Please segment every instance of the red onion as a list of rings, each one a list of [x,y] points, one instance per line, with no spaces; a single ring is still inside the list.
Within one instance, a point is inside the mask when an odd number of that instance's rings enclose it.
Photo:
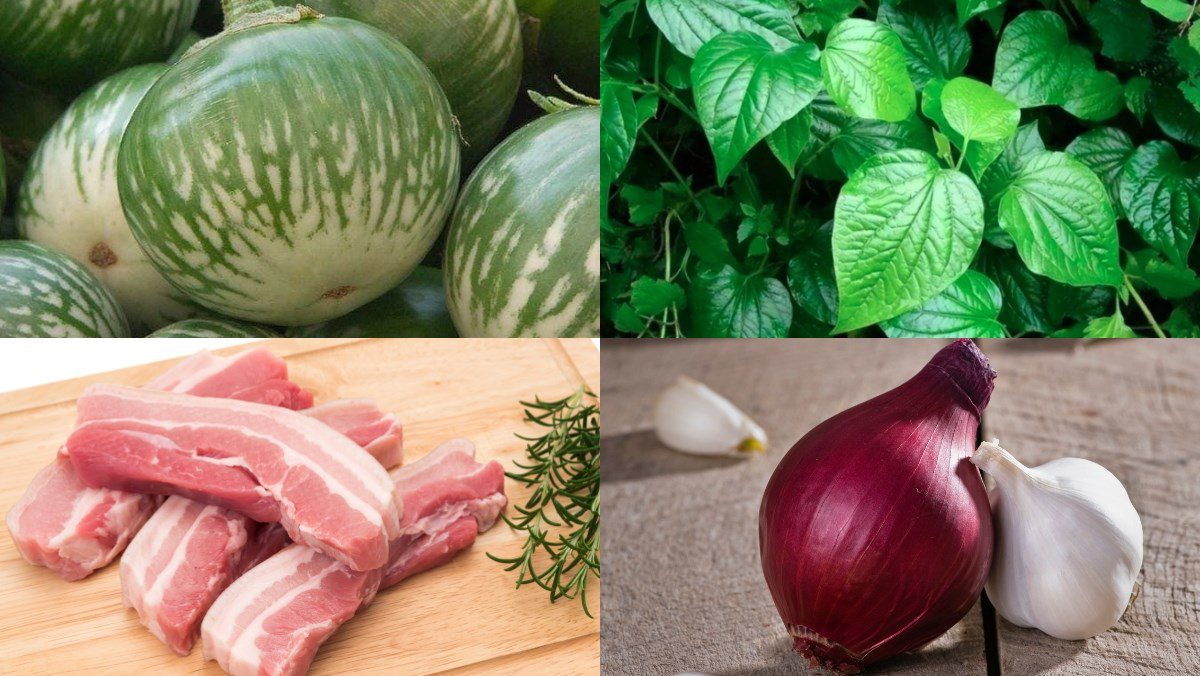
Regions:
[[[995,374],[976,345],[962,339],[938,352],[918,374],[898,387],[824,421],[798,441],[779,464],[767,486],[760,509],[760,550],[766,581],[797,651],[815,664],[852,673],[867,665],[925,645],[957,623],[976,602],[987,578],[993,543],[988,499],[979,471],[970,463],[980,417],[989,399]]]

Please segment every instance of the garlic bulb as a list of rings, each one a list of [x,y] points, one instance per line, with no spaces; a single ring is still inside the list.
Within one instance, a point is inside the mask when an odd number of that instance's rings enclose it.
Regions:
[[[1086,639],[1114,627],[1126,609],[1143,560],[1142,528],[1140,519],[1120,481],[1101,465],[1079,458],[1060,458],[1033,468],[1026,467],[994,442],[983,442],[970,460],[996,480],[991,497],[996,542],[986,593],[1002,617],[1022,627],[1034,627],[1054,637],[1071,640]]]
[[[654,425],[657,436],[664,445],[682,452],[704,455],[735,455],[763,451],[768,443],[763,429],[729,401],[703,384],[682,375],[676,382],[664,390],[659,396],[654,409]]]

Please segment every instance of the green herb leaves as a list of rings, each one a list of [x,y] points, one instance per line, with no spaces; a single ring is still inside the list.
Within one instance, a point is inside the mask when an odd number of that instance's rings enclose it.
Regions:
[[[1120,82],[1112,74],[1097,71],[1089,52],[1082,47],[1069,43],[1065,24],[1057,14],[1047,11],[1029,11],[1021,14],[1005,28],[997,50],[992,86],[1010,100],[1023,108],[1054,104],[1062,106],[1077,117],[1092,120],[1104,120],[1119,112],[1123,104]]]
[[[842,189],[835,209],[833,255],[840,299],[837,333],[875,324],[917,307],[936,295],[967,270],[983,238],[983,204],[977,188],[963,173],[942,168],[934,157],[921,151],[905,150],[876,155],[861,166]]]
[[[721,269],[702,269],[692,283],[693,334],[702,336],[743,338],[750,337],[786,337],[791,323],[792,309],[788,291],[780,281],[760,274],[745,275],[727,265]]]
[[[1153,141],[1135,150],[1121,169],[1119,186],[1121,204],[1132,226],[1147,243],[1176,265],[1186,267],[1186,260],[1200,226],[1200,171],[1195,164],[1181,162],[1174,148],[1167,142]]]
[[[1004,327],[998,321],[1002,301],[1000,289],[993,281],[979,272],[967,271],[942,292],[925,303],[917,309],[881,323],[881,327],[888,337],[959,337],[1000,338],[1005,337]]]
[[[686,56],[694,57],[705,43],[720,35],[740,31],[754,34],[762,38],[775,48],[785,49],[801,40],[793,21],[790,3],[783,0],[645,0],[647,12],[667,40]]]
[[[695,89],[696,111],[712,146],[717,165],[718,180],[721,184],[750,148],[795,116],[813,99],[820,87],[819,52],[815,46],[803,43],[778,52],[765,39],[750,33],[730,33],[713,38],[698,51],[692,69],[692,81]]]
[[[1082,3],[1019,3],[1000,0],[879,0],[601,0],[602,187],[609,195],[608,213],[601,217],[601,331],[606,335],[704,336],[951,335],[1200,335],[1200,254],[1193,249],[1200,227],[1200,144],[1200,39],[1190,1],[1094,0]]]
[[[883,25],[862,19],[848,19],[836,25],[828,34],[821,63],[826,88],[835,102],[845,110],[859,117],[897,122],[910,116],[915,111],[915,88],[907,70],[905,50],[895,32]]]
[[[1064,153],[1044,151],[1029,159],[1006,189],[1000,200],[998,216],[1001,227],[1011,236],[1022,259],[1032,271],[1063,283],[1074,285],[1120,285],[1123,280],[1118,261],[1115,215],[1103,185],[1093,172],[1076,159]]]

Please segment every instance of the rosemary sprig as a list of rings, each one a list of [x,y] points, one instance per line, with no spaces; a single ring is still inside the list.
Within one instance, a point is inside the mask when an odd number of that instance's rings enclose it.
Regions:
[[[567,398],[553,401],[520,402],[525,408],[525,421],[546,428],[545,434],[533,437],[517,436],[527,442],[528,464],[515,463],[520,470],[506,475],[535,489],[525,504],[514,506],[515,516],[503,515],[505,522],[514,529],[526,532],[527,538],[519,554],[508,559],[488,553],[489,557],[505,566],[508,571],[519,570],[516,588],[531,582],[550,592],[551,600],[580,598],[586,615],[592,617],[586,601],[587,584],[592,577],[599,577],[600,470],[599,465],[600,437],[599,408],[593,393],[586,388],[581,388]],[[548,528],[564,528],[553,537]]]

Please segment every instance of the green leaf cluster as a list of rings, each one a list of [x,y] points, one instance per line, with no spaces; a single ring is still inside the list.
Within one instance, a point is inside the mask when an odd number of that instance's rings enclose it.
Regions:
[[[1200,33],[1192,32],[1193,4],[1179,0],[1075,0],[1064,4],[1029,0],[879,0],[602,0],[602,182],[609,201],[601,225],[603,335],[749,337],[857,335],[998,337],[1023,335],[1107,337],[1200,334],[1200,262],[1194,252],[1200,214]]]

